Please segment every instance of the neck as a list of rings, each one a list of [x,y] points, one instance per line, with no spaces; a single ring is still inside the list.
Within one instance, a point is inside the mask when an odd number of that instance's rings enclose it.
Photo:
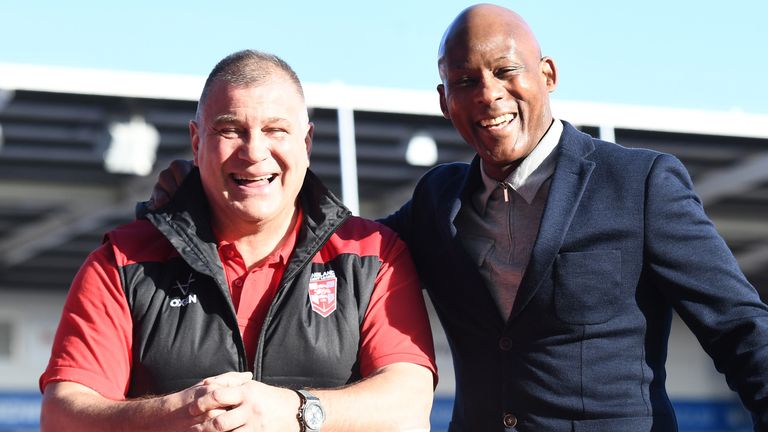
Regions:
[[[292,232],[298,219],[299,210],[295,207],[292,213],[286,217],[278,218],[274,220],[258,222],[250,226],[249,230],[241,231],[235,230],[232,226],[226,223],[221,224],[215,223],[216,236],[219,240],[234,243],[238,251],[242,257],[247,268],[255,267],[268,256],[279,249]]]
[[[537,140],[535,145],[530,148],[528,153],[502,167],[495,167],[486,165],[484,160],[481,157],[481,165],[488,176],[500,182],[505,181],[513,171],[518,168],[523,161],[530,155],[541,142],[548,133],[555,121],[551,114],[547,112],[545,116],[545,121],[546,127]]]
[[[506,180],[509,176],[522,162],[525,159],[523,158],[516,160],[502,168],[488,167],[482,159],[480,161],[483,171],[487,176],[497,181],[502,182]]]

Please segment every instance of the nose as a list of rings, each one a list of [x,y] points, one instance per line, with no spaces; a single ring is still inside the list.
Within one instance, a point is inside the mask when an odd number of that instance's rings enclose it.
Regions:
[[[267,137],[263,136],[262,131],[251,131],[248,135],[247,139],[243,140],[238,150],[238,156],[242,159],[254,163],[259,162],[268,158],[270,154],[270,143]]]
[[[477,95],[476,99],[478,103],[490,105],[504,97],[505,89],[502,82],[495,77],[491,76],[483,78],[477,88]]]

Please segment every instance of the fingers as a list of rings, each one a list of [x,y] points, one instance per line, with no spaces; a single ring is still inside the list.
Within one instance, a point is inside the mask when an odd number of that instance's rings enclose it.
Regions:
[[[200,384],[205,385],[210,385],[215,384],[228,387],[241,385],[252,380],[254,375],[250,372],[228,372],[222,374],[204,379]]]
[[[154,210],[166,205],[182,183],[193,167],[192,161],[177,159],[171,162],[169,166],[160,172],[157,182],[153,188],[152,194],[147,206],[150,210]]]
[[[202,430],[205,424],[210,424],[210,421],[218,416],[223,414],[228,411],[225,409],[215,409],[206,412],[200,415],[193,417],[193,421],[195,425],[198,425],[198,429]]]
[[[189,410],[190,414],[194,416],[198,416],[212,410],[226,409],[242,403],[244,394],[243,390],[240,386],[232,387],[222,387],[204,386],[200,388],[209,390],[202,395],[194,399],[190,405]]]
[[[150,210],[155,210],[163,206],[169,202],[170,198],[168,194],[157,186],[156,185],[153,189],[150,199],[147,202],[147,208]]]
[[[242,407],[239,407],[232,409],[205,422],[206,430],[217,431],[235,431],[249,423],[249,418],[248,411]]]
[[[232,410],[220,412],[215,416],[210,417],[206,419],[202,419],[188,430],[188,432],[225,432],[251,431],[255,429],[246,427],[248,422],[242,410]]]
[[[172,161],[168,168],[173,175],[175,184],[180,185],[186,177],[191,171],[194,165],[193,165],[192,161],[188,160],[177,159]]]
[[[299,404],[299,396],[291,390],[267,385],[252,380],[244,384],[233,386],[224,386],[213,384],[201,385],[202,392],[197,394],[194,400],[190,404],[190,413],[200,420],[193,428],[194,432],[249,431],[278,431],[295,430],[298,426],[296,419],[296,408]],[[204,380],[208,382],[226,381],[236,374],[224,374]]]
[[[242,402],[243,398],[243,393],[241,386],[245,383],[252,381],[252,372],[229,372],[216,376],[207,378],[195,387],[194,395],[189,405],[189,413],[195,417],[203,415],[208,412],[214,410],[225,410]]]
[[[155,209],[163,206],[169,202],[171,197],[179,187],[179,183],[177,183],[173,173],[169,172],[170,168],[166,168],[159,174],[157,183],[154,186],[151,200]]]

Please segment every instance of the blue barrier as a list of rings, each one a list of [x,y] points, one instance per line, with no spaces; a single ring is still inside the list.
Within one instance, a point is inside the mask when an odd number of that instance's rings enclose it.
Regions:
[[[672,401],[678,422],[680,432],[753,432],[751,416],[738,400],[708,400],[676,399]],[[435,397],[431,418],[432,432],[447,432],[454,400],[450,397]]]
[[[39,422],[41,399],[40,393],[35,392],[0,392],[0,431],[5,432],[30,432],[39,430]]]
[[[749,413],[738,400],[688,400],[676,399],[672,401],[678,422],[680,431],[713,432],[753,432],[752,420]]]
[[[673,403],[678,421],[680,432],[749,432],[753,430],[750,415],[737,400],[703,400],[675,399]],[[41,398],[37,392],[18,392],[0,392],[0,432],[29,432],[38,430]],[[448,429],[454,400],[450,397],[437,397],[434,401],[431,417],[432,432],[444,432]]]

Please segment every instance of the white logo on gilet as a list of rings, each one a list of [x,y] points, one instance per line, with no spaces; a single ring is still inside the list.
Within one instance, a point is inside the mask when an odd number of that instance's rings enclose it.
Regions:
[[[190,291],[191,283],[195,281],[191,273],[190,274],[186,283],[182,283],[179,281],[175,281],[175,286],[181,293],[183,297],[174,297],[169,300],[169,305],[172,307],[185,307],[190,304],[194,304],[198,303],[197,295],[189,292]]]

